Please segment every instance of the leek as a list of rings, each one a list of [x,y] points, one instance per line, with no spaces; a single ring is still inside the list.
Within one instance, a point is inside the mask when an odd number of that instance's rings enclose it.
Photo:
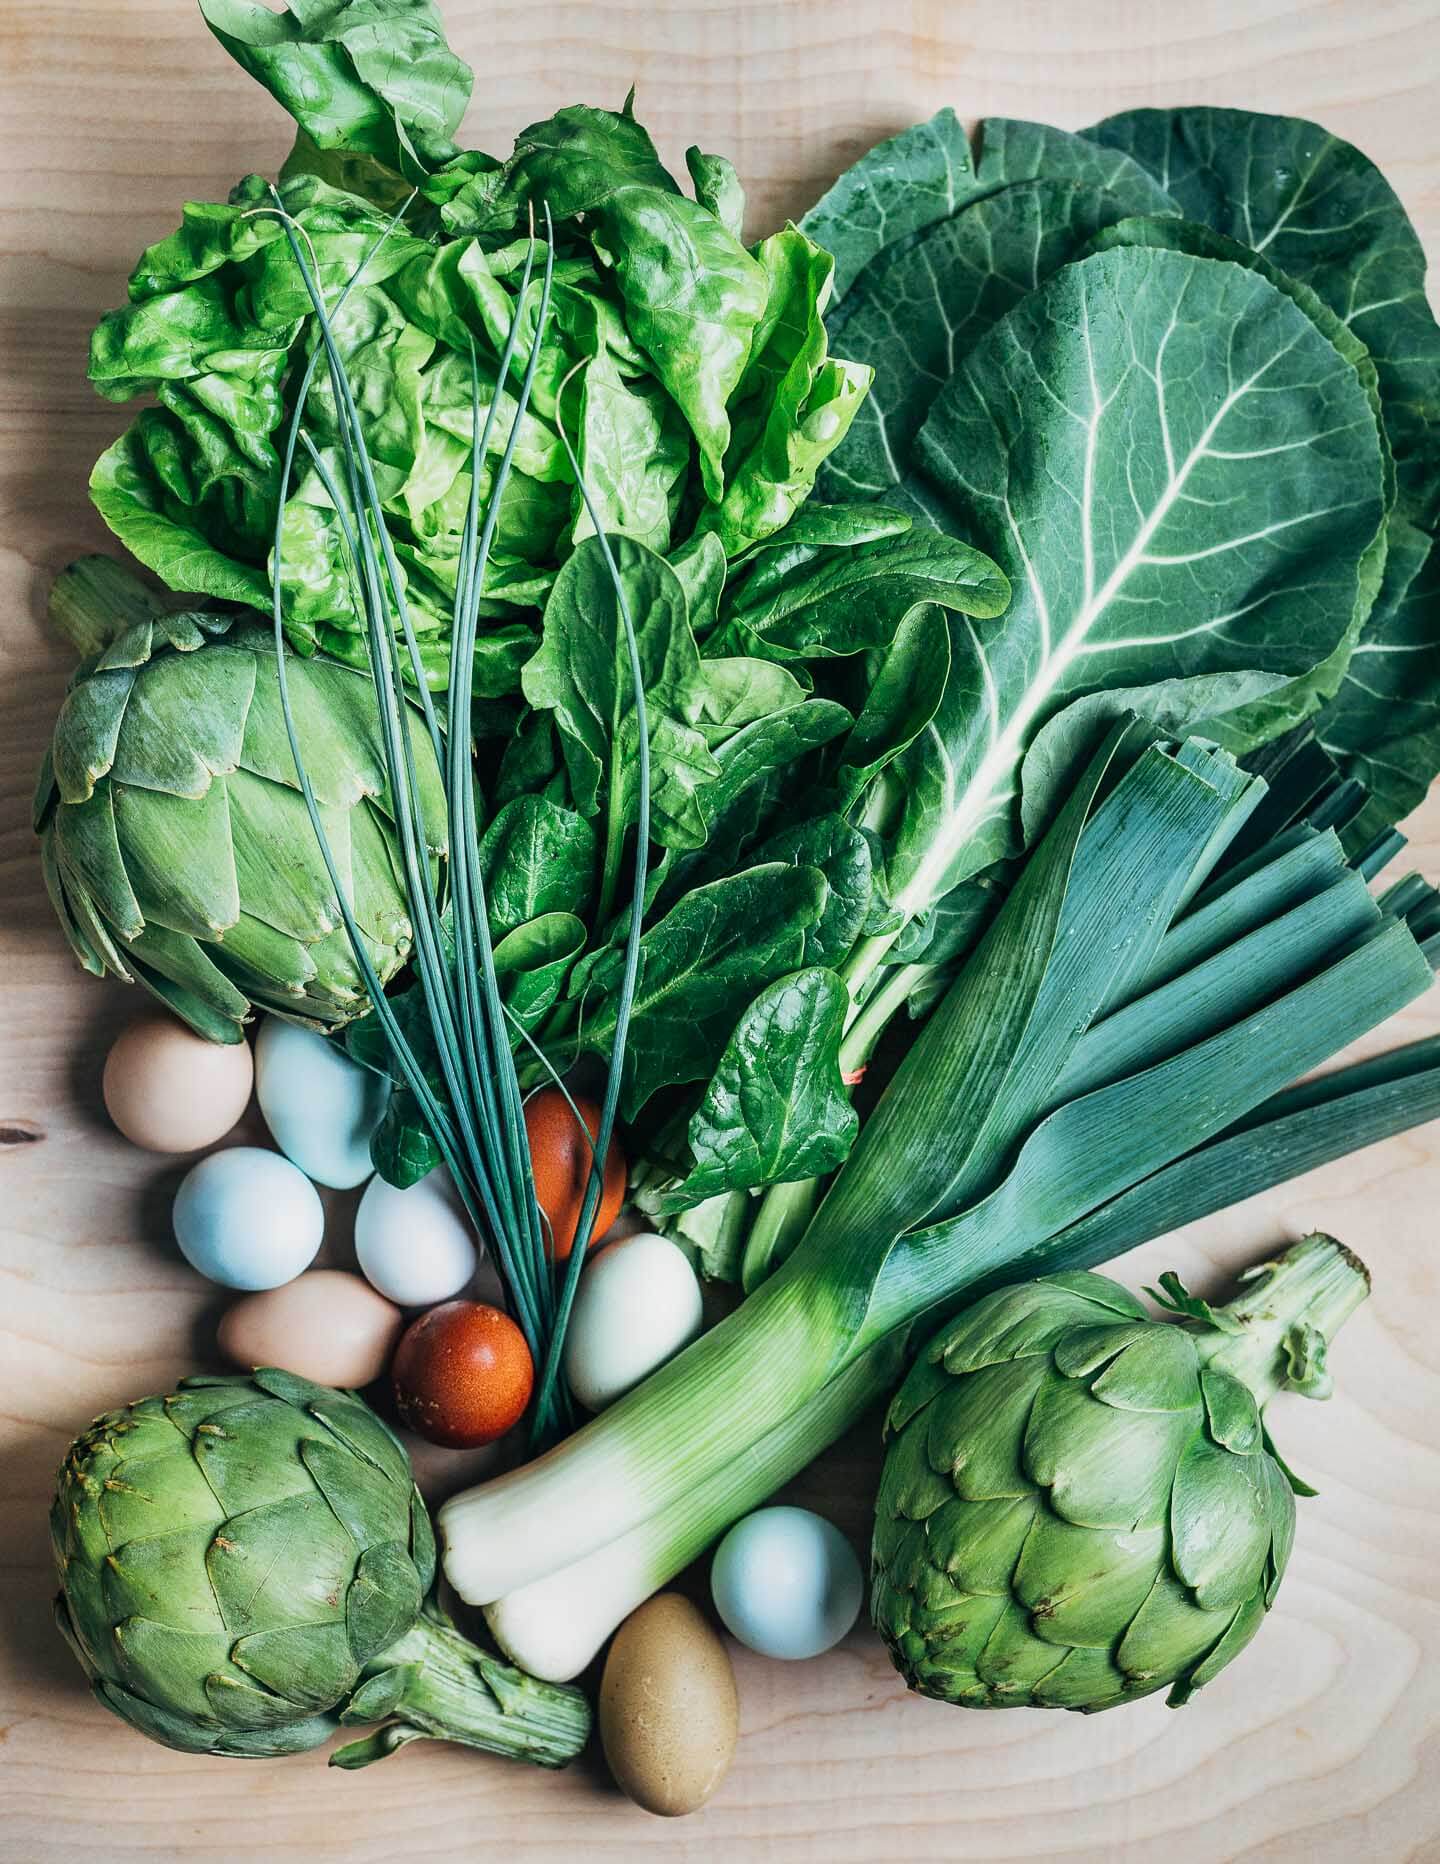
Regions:
[[[963,1290],[965,1304],[1003,1282],[1091,1266],[1321,1165],[1440,1115],[1440,1038],[1430,1038],[1278,1094],[1233,1129],[1051,1238],[1044,1245]],[[567,1682],[587,1668],[621,1620],[651,1593],[667,1584],[734,1521],[762,1503],[893,1388],[892,1366],[909,1358],[910,1329],[901,1329],[846,1370],[743,1458],[728,1477],[681,1495],[659,1514],[602,1548],[488,1606],[484,1616],[501,1648],[512,1659],[546,1681]]]
[[[1265,794],[1264,782],[1200,743],[1166,748],[1133,719],[1113,728],[1045,838],[1031,855],[990,929],[902,1061],[794,1254],[737,1312],[578,1434],[531,1465],[451,1500],[439,1514],[447,1577],[464,1600],[491,1605],[633,1534],[614,1562],[651,1578],[699,1534],[708,1539],[756,1498],[732,1478],[720,1507],[715,1486],[884,1339],[940,1312],[987,1278],[1006,1278],[1096,1214],[1219,1139],[1283,1089],[1420,994],[1428,985],[1429,889],[1376,903],[1327,830],[1288,825],[1226,872],[1223,861]],[[820,1446],[799,1432],[787,1451],[797,1466]],[[705,1516],[690,1535],[681,1517],[691,1507]]]

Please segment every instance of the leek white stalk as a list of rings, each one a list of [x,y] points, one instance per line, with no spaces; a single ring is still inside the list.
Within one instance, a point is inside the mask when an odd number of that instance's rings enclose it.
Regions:
[[[1171,938],[1169,929],[1220,852],[1222,823],[1244,821],[1250,784],[1226,757],[1190,743],[1168,752],[1117,727],[1028,864],[982,944],[901,1063],[795,1254],[736,1313],[545,1459],[449,1502],[439,1515],[447,1577],[466,1601],[487,1606],[658,1522],[600,1565],[606,1613],[662,1580],[670,1537],[702,1545],[726,1524],[718,1500],[729,1472],[881,1340],[1046,1247],[1071,1226],[1211,1141],[1283,1088],[1424,991],[1431,973],[1408,917],[1377,906],[1330,836],[1306,831],[1318,851],[1295,890],[1274,884],[1282,860],[1203,892]],[[684,1508],[704,1514],[688,1535]]]
[[[863,1355],[785,1421],[715,1475],[650,1519],[581,1559],[520,1588],[485,1607],[485,1619],[499,1647],[529,1674],[548,1681],[569,1681],[591,1664],[618,1623],[693,1561],[737,1518],[760,1505],[893,1389],[905,1366],[905,1336],[899,1331]]]

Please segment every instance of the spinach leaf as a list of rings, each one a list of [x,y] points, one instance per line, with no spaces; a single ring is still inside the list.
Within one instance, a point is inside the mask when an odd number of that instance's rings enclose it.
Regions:
[[[568,969],[584,948],[587,932],[581,920],[566,911],[549,911],[515,928],[498,941],[494,948],[494,963],[501,996],[507,1008],[526,1029],[534,1029],[559,996]]]
[[[722,628],[711,650],[735,647],[778,660],[845,656],[888,645],[901,619],[919,602],[930,601],[986,619],[1004,611],[1010,587],[993,562],[967,543],[920,524],[907,531],[850,548],[782,550],[760,556],[727,593]]]
[[[581,543],[559,574],[545,612],[541,646],[522,672],[522,690],[533,708],[554,712],[575,805],[584,816],[605,811],[607,877],[617,866],[626,831],[635,823],[637,806],[636,721],[632,675],[616,593],[597,539]],[[664,560],[635,541],[617,538],[612,546],[634,622],[650,722],[652,755],[652,836],[660,845],[693,845],[700,822],[693,803],[694,790],[719,772],[702,733],[682,721],[676,699],[699,679],[700,656],[689,626],[684,588]]]
[[[825,877],[815,868],[768,862],[687,892],[642,938],[640,968],[625,1059],[623,1105],[626,1119],[631,1119],[660,1087],[705,1078],[714,1068],[743,1007],[761,987],[800,964],[806,932],[819,922],[828,895]],[[581,995],[580,1048],[608,1054],[614,1031],[616,992],[624,955],[612,946],[573,976],[569,992]]]
[[[847,1155],[859,1125],[839,1070],[839,1052],[849,998],[845,985],[830,969],[810,968],[779,978],[756,996],[737,1022],[687,1128],[693,1165],[682,1181],[653,1200],[654,1214],[665,1215],[694,1206],[723,1191],[805,1179],[833,1170]]]
[[[479,850],[492,936],[496,941],[536,917],[564,913],[585,916],[593,899],[598,847],[593,826],[585,817],[537,794],[520,795],[497,810],[481,838]]]
[[[865,702],[842,749],[842,768],[837,779],[846,805],[860,796],[879,771],[906,749],[929,725],[939,707],[950,671],[950,633],[945,611],[933,603],[919,603],[901,619],[887,648],[875,656],[876,663]]]
[[[755,865],[777,862],[820,870],[828,887],[821,915],[804,933],[802,961],[806,966],[838,967],[864,928],[872,897],[872,866],[870,842],[840,814],[826,814],[795,823],[767,839],[753,852]]]
[[[935,720],[894,765],[904,794],[903,816],[887,853],[891,901],[907,916],[1014,848],[1019,761],[1032,734],[1062,704],[1086,691],[1240,669],[1301,676],[1336,648],[1352,621],[1363,561],[1384,515],[1383,453],[1370,402],[1355,371],[1293,301],[1252,271],[1172,251],[1137,248],[1098,254],[1064,268],[999,321],[977,345],[933,408],[916,444],[928,483],[916,501],[989,549],[1014,579],[1015,598],[1004,625],[982,642],[959,617],[951,622],[951,676]]]

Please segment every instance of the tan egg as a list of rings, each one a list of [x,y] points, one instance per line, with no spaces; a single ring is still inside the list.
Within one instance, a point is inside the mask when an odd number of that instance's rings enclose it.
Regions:
[[[385,1372],[405,1321],[402,1313],[358,1276],[344,1271],[320,1269],[308,1272],[278,1287],[244,1296],[224,1314],[216,1339],[223,1355],[238,1367],[275,1366],[322,1384],[340,1387],[364,1387]]]
[[[185,1153],[205,1148],[220,1139],[238,1122],[249,1100],[253,1082],[253,1058],[248,1043],[220,1044],[209,1042],[172,1017],[160,1013],[143,1016],[127,1027],[112,1045],[104,1067],[102,1090],[107,1111],[117,1128],[135,1144],[160,1153]]]
[[[605,1664],[599,1696],[599,1728],[607,1762],[618,1785],[639,1807],[664,1817],[684,1816],[701,1808],[716,1791],[731,1765],[738,1737],[738,1701],[734,1672],[725,1645],[692,1601],[676,1593],[661,1593],[636,1610],[618,1629]]]

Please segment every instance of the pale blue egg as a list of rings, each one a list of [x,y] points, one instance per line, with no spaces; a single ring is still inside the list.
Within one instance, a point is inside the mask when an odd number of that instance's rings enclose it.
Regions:
[[[256,1099],[278,1148],[314,1182],[343,1190],[358,1185],[371,1175],[370,1140],[384,1113],[390,1092],[388,1080],[350,1059],[338,1042],[272,1015],[263,1022],[255,1043]]]
[[[835,1646],[854,1625],[864,1597],[860,1564],[849,1542],[830,1522],[808,1510],[787,1506],[773,1506],[756,1511],[733,1526],[716,1549],[711,1572],[712,1593],[719,1616],[736,1639],[761,1655],[788,1660],[811,1658]]]
[[[299,1168],[277,1153],[254,1147],[234,1147],[210,1155],[189,1170],[177,1191],[172,1214],[175,1237],[183,1255],[202,1275],[224,1286],[245,1291],[267,1290],[291,1281],[313,1262],[324,1236],[324,1211],[316,1188]]]

